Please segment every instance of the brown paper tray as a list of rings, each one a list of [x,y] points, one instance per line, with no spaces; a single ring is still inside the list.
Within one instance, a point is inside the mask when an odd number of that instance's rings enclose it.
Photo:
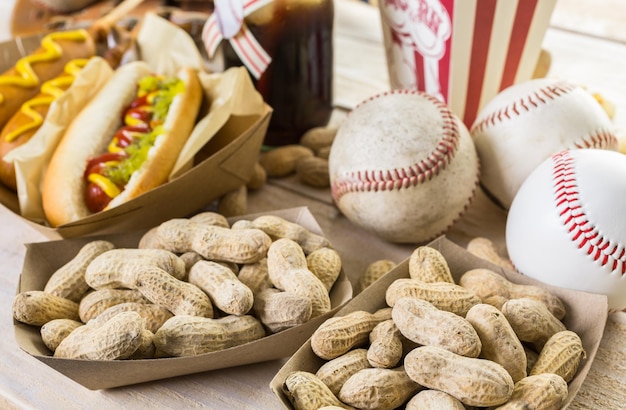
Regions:
[[[198,211],[226,193],[236,189],[245,184],[251,176],[267,130],[273,109],[265,103],[258,115],[231,115],[226,123],[204,148],[203,152],[210,153],[191,169],[169,182],[117,207],[59,227],[55,229],[24,218],[29,224],[49,238],[53,239],[74,237],[88,235],[100,235],[146,228],[174,217],[184,217]],[[21,57],[39,48],[42,35],[34,35],[0,43],[0,72],[9,68]],[[20,208],[16,194],[0,184],[0,203],[21,218]]]
[[[428,245],[440,251],[447,261],[456,282],[465,271],[475,268],[488,268],[501,274],[514,283],[539,285],[550,290],[562,299],[568,312],[563,321],[567,328],[576,332],[581,338],[587,357],[582,363],[575,378],[569,384],[569,391],[564,407],[571,403],[581,386],[592,364],[602,337],[608,315],[608,304],[606,295],[593,294],[550,286],[514,272],[502,269],[473,255],[444,237],[441,237]],[[408,277],[408,258],[395,268],[346,304],[335,316],[341,316],[357,310],[372,312],[387,306],[385,300],[385,291],[395,279]],[[310,339],[285,363],[270,383],[270,387],[287,409],[294,409],[282,389],[286,376],[297,369],[315,373],[325,361],[316,356],[311,348]]]
[[[343,270],[330,292],[332,311],[301,325],[247,344],[212,353],[189,357],[134,360],[106,361],[92,361],[54,358],[42,342],[39,332],[39,328],[14,321],[15,338],[21,349],[71,379],[92,390],[105,389],[220,369],[284,358],[288,357],[302,345],[322,322],[333,314],[352,297],[352,287]],[[48,279],[53,272],[73,257],[84,244],[93,239],[86,237],[27,244],[27,250],[17,292],[43,289]],[[290,221],[296,222],[319,234],[324,234],[312,215],[306,207],[261,213],[278,215]],[[113,242],[118,247],[135,247],[145,230],[98,237]],[[230,219],[231,223],[238,219],[252,219],[261,214],[255,214]]]

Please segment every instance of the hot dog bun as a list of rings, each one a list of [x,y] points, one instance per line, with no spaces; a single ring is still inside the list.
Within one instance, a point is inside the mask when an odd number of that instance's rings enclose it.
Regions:
[[[0,134],[0,182],[12,190],[16,191],[16,176],[14,163],[4,161],[5,155],[14,149],[28,142],[39,129],[43,123],[52,103],[64,93],[71,85],[76,75],[87,63],[89,59],[75,59],[67,63],[62,74],[42,84],[40,93],[32,99],[26,101],[7,123]]]
[[[42,199],[44,211],[49,224],[54,227],[76,221],[92,214],[85,201],[84,194],[87,186],[84,176],[88,161],[106,151],[114,135],[122,124],[121,114],[135,98],[138,81],[152,73],[145,62],[137,61],[121,66],[111,78],[74,120],[63,137],[50,162],[42,185]],[[182,68],[177,75],[184,83],[184,90],[174,97],[163,125],[163,132],[159,134],[142,165],[132,175],[124,190],[108,204],[107,209],[117,206],[167,181],[180,152],[193,129],[202,98],[202,89],[196,72],[189,68]]]
[[[38,94],[41,84],[59,75],[69,61],[79,58],[88,58],[95,55],[96,47],[92,37],[86,30],[76,30],[50,33],[41,40],[41,47],[34,52],[18,60],[14,66],[0,75],[0,128],[4,127],[9,120],[17,111],[23,103]]]

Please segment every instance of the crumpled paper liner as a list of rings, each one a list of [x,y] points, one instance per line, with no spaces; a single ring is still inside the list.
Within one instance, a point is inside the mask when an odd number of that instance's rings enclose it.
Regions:
[[[154,72],[167,75],[174,75],[182,66],[189,66],[198,70],[205,97],[198,122],[182,151],[169,179],[177,177],[192,167],[195,154],[219,131],[232,115],[262,116],[265,110],[265,105],[261,95],[257,92],[246,69],[242,67],[232,68],[220,73],[209,73],[205,71],[203,59],[193,39],[182,29],[153,13],[147,13],[144,17],[137,35],[136,44],[140,58],[146,62]],[[71,89],[89,88],[90,92],[88,98],[79,98],[80,92],[68,92],[52,106],[41,128],[31,140],[5,158],[15,162],[18,187],[18,197],[21,216],[41,224],[45,224],[45,216],[41,202],[41,184],[46,166],[70,121],[112,74],[112,69],[102,66],[103,60],[96,58],[76,78]]]

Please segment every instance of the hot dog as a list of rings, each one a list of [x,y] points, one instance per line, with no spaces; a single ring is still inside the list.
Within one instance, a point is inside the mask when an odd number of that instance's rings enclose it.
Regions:
[[[41,40],[41,47],[34,52],[18,60],[14,66],[0,75],[0,128],[4,127],[9,120],[17,111],[23,103],[32,98],[39,92],[41,84],[59,75],[69,61],[79,58],[88,58],[94,55],[96,51],[92,36],[85,30],[76,30],[50,33]]]
[[[13,163],[4,160],[6,154],[16,148],[28,142],[41,126],[49,110],[51,104],[69,88],[78,72],[88,63],[89,59],[75,59],[67,63],[62,74],[42,84],[40,92],[37,96],[25,102],[7,123],[0,134],[0,181],[10,189],[16,190],[16,182],[15,167]]]
[[[193,129],[202,99],[202,90],[197,74],[193,69],[183,68],[174,76],[154,76],[144,62],[136,61],[122,66],[72,122],[52,157],[45,175],[42,188],[42,199],[44,211],[49,224],[54,227],[74,221],[121,204],[167,181],[179,154]]]

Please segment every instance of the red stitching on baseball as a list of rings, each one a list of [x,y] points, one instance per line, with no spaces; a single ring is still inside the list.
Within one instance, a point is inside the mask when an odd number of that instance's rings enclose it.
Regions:
[[[610,130],[602,128],[594,131],[588,135],[583,137],[582,140],[577,141],[574,145],[577,148],[587,148],[610,149],[617,149],[618,145],[618,140],[616,135]]]
[[[558,97],[560,97],[574,90],[576,86],[566,82],[556,82],[556,83],[548,85],[518,100],[491,113],[478,122],[473,125],[470,131],[472,133],[479,132],[483,132],[485,128],[493,126],[504,118],[511,119],[513,115],[510,114],[520,115],[523,112],[527,112]]]
[[[581,251],[586,249],[586,253],[592,257],[593,261],[601,266],[609,265],[612,271],[616,271],[622,274],[626,273],[625,249],[620,243],[615,243],[610,239],[603,236],[597,227],[587,216],[582,206],[577,183],[575,165],[575,161],[568,150],[552,155],[553,167],[553,178],[555,182],[555,195],[556,207],[564,225],[570,234],[573,241]]]
[[[431,101],[438,109],[443,120],[442,135],[434,150],[422,160],[405,168],[397,168],[389,170],[365,170],[349,172],[333,184],[331,188],[332,196],[336,202],[345,194],[353,192],[373,192],[398,190],[416,186],[430,179],[445,169],[457,152],[459,143],[459,131],[454,115],[446,105],[431,95],[412,90],[393,90],[370,97],[359,104],[357,108],[380,97],[393,94],[416,94]]]

